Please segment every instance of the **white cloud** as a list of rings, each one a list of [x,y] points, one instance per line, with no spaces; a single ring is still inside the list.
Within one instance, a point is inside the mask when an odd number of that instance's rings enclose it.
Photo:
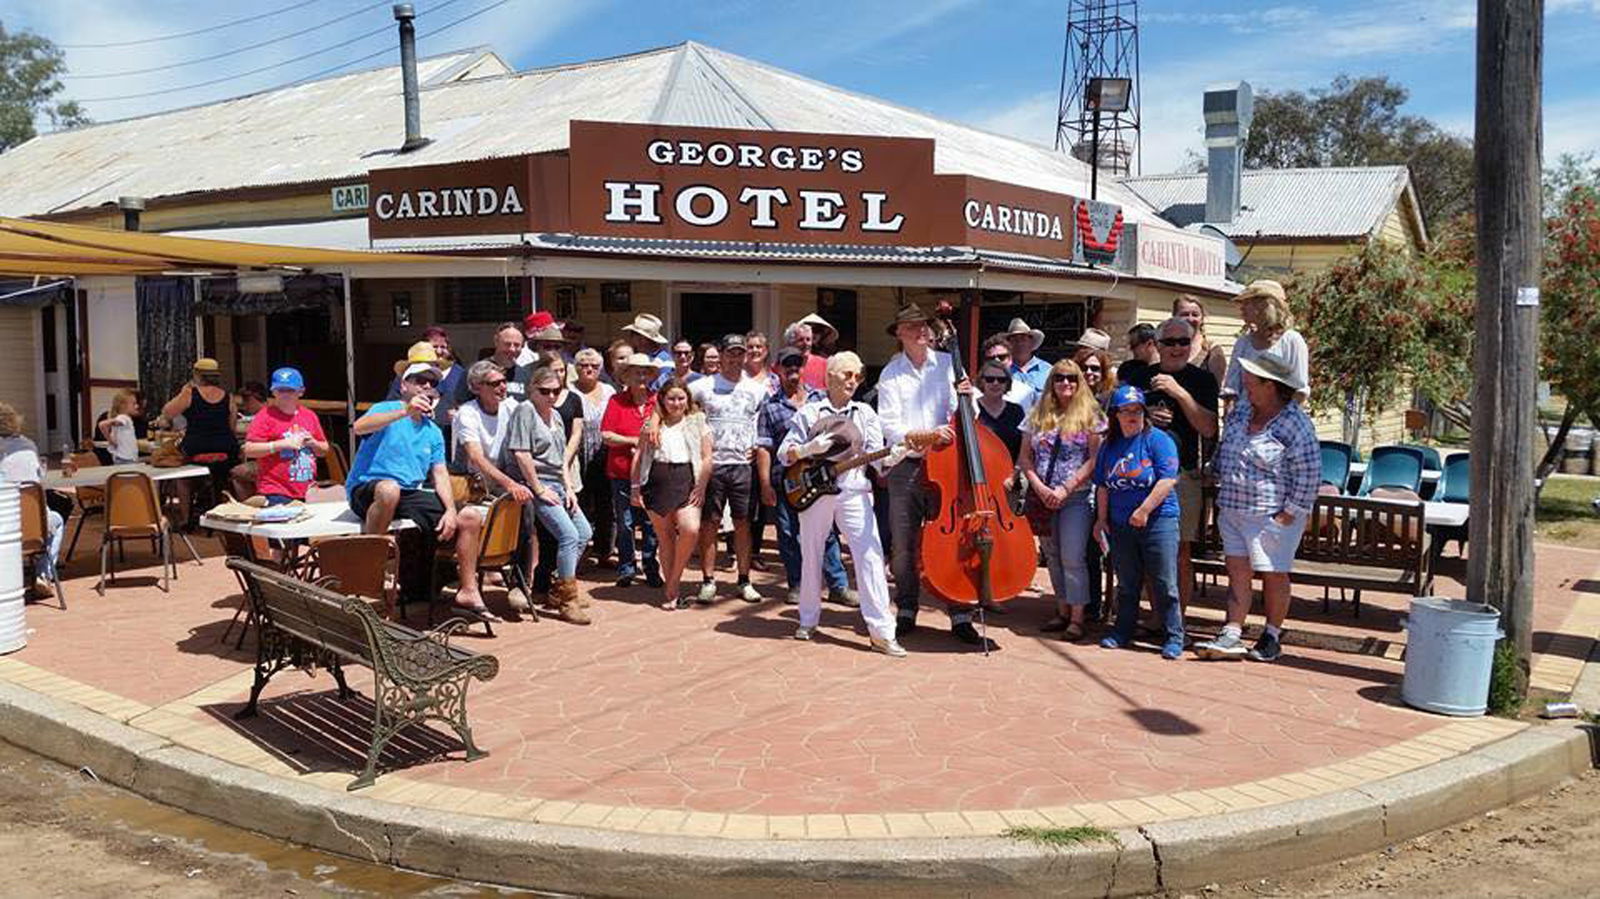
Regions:
[[[981,129],[1030,141],[1047,146],[1054,146],[1056,131],[1055,123],[1058,115],[1057,98],[1055,92],[1039,92],[1022,98],[1007,106],[996,109],[969,120],[972,125]]]
[[[348,71],[393,64],[397,59],[397,29],[387,2],[367,10],[368,0],[318,3],[258,21],[199,35],[125,47],[82,47],[181,33],[248,16],[250,8],[195,0],[157,4],[131,4],[117,0],[16,0],[14,10],[8,12],[7,27],[26,27],[72,49],[65,51],[69,72],[61,99],[80,99],[91,117],[103,121],[214,101],[275,87],[371,54],[378,54],[350,67]],[[487,43],[507,58],[547,40],[579,13],[580,0],[511,0],[432,37],[419,37],[489,5],[481,2],[423,1],[418,7],[419,54],[430,55]],[[185,62],[286,35],[359,10],[356,15],[301,36],[212,61],[158,72],[101,79],[72,76],[130,71]],[[377,34],[294,63],[295,58],[357,38],[368,31]],[[219,84],[168,93],[155,93],[223,78]],[[278,63],[283,65],[251,75],[241,74]],[[266,10],[289,4],[272,0]],[[154,93],[131,99],[99,99]]]
[[[1585,98],[1575,100],[1546,104],[1544,108],[1544,157],[1547,164],[1552,163],[1563,154],[1583,155],[1593,153],[1600,157],[1600,99]]]

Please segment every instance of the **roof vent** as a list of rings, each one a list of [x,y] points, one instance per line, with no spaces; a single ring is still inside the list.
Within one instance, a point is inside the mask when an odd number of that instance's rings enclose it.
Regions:
[[[1253,112],[1253,92],[1248,82],[1239,81],[1209,86],[1204,92],[1203,105],[1207,154],[1205,221],[1212,223],[1231,223],[1236,219],[1241,208],[1243,156]]]
[[[403,86],[406,138],[399,152],[409,152],[429,144],[430,140],[422,136],[420,106],[420,96],[416,60],[416,39],[414,21],[416,15],[412,3],[395,4],[392,9],[394,19],[399,23],[399,32]]]

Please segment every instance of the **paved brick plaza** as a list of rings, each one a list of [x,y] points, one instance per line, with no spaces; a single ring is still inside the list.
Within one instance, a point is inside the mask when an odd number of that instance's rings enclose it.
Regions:
[[[960,822],[981,832],[987,815],[1028,821],[1022,810],[1056,810],[1044,818],[1120,823],[1267,804],[1420,765],[1519,728],[1504,721],[1455,722],[1398,705],[1401,597],[1368,594],[1359,622],[1339,605],[1323,616],[1320,591],[1301,590],[1290,625],[1325,648],[1291,646],[1280,664],[1166,662],[1153,651],[1112,651],[1040,637],[1048,603],[1025,596],[989,624],[1000,649],[987,657],[954,644],[934,610],[926,608],[903,661],[870,653],[856,612],[828,605],[819,636],[808,644],[791,640],[796,614],[770,582],[764,604],[724,598],[714,607],[665,612],[655,608],[656,591],[584,580],[594,599],[595,625],[580,627],[549,619],[499,624],[496,639],[461,638],[501,659],[499,678],[473,687],[469,710],[485,760],[425,762],[384,775],[365,796],[435,806],[634,830],[666,813],[674,826],[760,815],[787,821],[880,821],[910,814],[914,831],[960,812]],[[235,580],[214,555],[201,568],[186,562],[170,596],[154,588],[153,568],[139,568],[98,597],[92,590],[96,546],[87,534],[67,583],[69,610],[30,606],[30,646],[0,662],[0,675],[235,762],[341,789],[359,765],[370,708],[366,672],[352,672],[352,685],[366,695],[341,705],[326,674],[279,673],[265,695],[263,715],[239,728],[230,718],[249,690],[252,641],[241,652],[219,639],[239,598]],[[1539,560],[1540,677],[1548,685],[1570,684],[1592,636],[1600,554],[1551,548]],[[400,744],[390,758],[402,763],[454,741],[444,735]],[[1191,610],[1191,627],[1209,631],[1221,591]],[[1460,582],[1442,575],[1436,592],[1461,595]],[[504,609],[501,593],[491,589],[490,606]],[[1464,566],[1447,559],[1446,576]]]

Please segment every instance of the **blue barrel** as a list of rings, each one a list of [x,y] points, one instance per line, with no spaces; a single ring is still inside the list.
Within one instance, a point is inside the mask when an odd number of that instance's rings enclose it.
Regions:
[[[1408,633],[1401,698],[1410,706],[1433,712],[1453,716],[1477,716],[1485,714],[1495,646],[1504,633],[1498,627],[1500,614],[1494,607],[1477,602],[1431,597],[1418,597],[1411,600],[1408,620],[1404,624]]]

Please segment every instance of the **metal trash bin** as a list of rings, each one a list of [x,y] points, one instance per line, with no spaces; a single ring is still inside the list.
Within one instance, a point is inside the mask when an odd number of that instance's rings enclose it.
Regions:
[[[1499,626],[1500,611],[1483,603],[1434,597],[1416,597],[1411,602],[1408,618],[1402,623],[1408,633],[1401,697],[1408,705],[1440,714],[1466,717],[1483,715],[1486,710],[1495,645],[1504,635]]]
[[[13,652],[26,646],[25,607],[25,586],[23,577],[20,493],[16,485],[0,477],[0,654]]]
[[[1595,432],[1589,428],[1573,427],[1568,433],[1561,462],[1560,470],[1564,473],[1584,475],[1590,473],[1592,465],[1591,458],[1592,449],[1595,442]]]

